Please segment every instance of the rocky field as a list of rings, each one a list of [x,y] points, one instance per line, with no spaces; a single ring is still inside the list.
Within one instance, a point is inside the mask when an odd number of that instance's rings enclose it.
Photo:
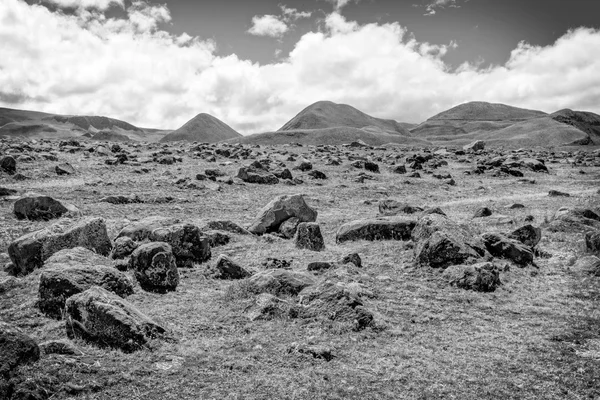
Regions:
[[[502,150],[477,142],[463,148],[416,148],[394,144],[374,148],[359,142],[334,146],[171,143],[113,143],[39,139],[26,142],[0,140],[0,297],[0,399],[595,399],[600,397],[600,151],[593,146],[546,149]]]

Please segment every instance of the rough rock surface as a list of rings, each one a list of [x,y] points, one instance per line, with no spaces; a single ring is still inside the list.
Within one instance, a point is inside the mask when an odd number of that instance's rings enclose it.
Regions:
[[[131,267],[134,271],[134,275],[142,288],[147,291],[162,293],[175,290],[179,283],[179,274],[171,246],[167,243],[163,242],[149,242],[141,245],[132,253],[130,263]]]
[[[215,273],[214,277],[218,279],[241,279],[249,277],[251,273],[232,260],[228,256],[221,254],[217,259],[215,266]]]
[[[171,218],[155,217],[148,217],[124,227],[116,238],[125,237],[129,237],[136,241],[164,242],[170,245],[178,267],[191,267],[195,263],[201,263],[210,259],[211,254],[209,238],[197,226],[190,224],[181,224],[176,220]]]
[[[590,231],[585,234],[586,251],[596,255],[600,255],[600,231]]]
[[[133,294],[133,284],[128,276],[110,266],[108,259],[97,260],[101,257],[87,249],[79,247],[73,249],[61,250],[48,259],[40,276],[38,294],[39,298],[38,305],[41,311],[46,315],[52,318],[61,319],[66,299],[75,294],[83,292],[93,286],[100,286],[122,297]]]
[[[457,265],[451,266],[445,269],[442,275],[450,284],[464,289],[482,292],[491,292],[496,290],[496,289],[501,283],[498,270],[493,264],[487,262],[470,265]]]
[[[303,289],[308,286],[315,284],[316,282],[314,278],[308,274],[298,272],[284,269],[272,269],[268,270],[262,271],[249,278],[249,282],[255,289],[259,293],[270,293],[274,295],[286,294],[291,295],[296,295]]]
[[[77,247],[84,247],[104,256],[108,256],[112,247],[111,241],[108,237],[104,218],[88,217],[71,224],[66,220],[41,230],[24,235],[11,243],[8,249],[8,253],[14,265],[14,275],[25,275],[42,266],[45,261],[55,253],[61,250]]]
[[[12,371],[18,366],[22,364],[34,362],[38,360],[40,356],[40,350],[37,343],[31,338],[15,327],[0,321],[0,380],[10,378]],[[2,394],[0,386],[0,395]]]
[[[532,248],[516,240],[508,238],[500,234],[494,233],[487,233],[482,235],[482,238],[488,251],[494,256],[511,260],[520,265],[526,265],[532,263],[534,257]]]
[[[522,243],[532,248],[536,246],[540,241],[542,236],[541,232],[541,228],[533,226],[529,224],[516,229],[508,235],[508,238],[517,240]]]
[[[148,344],[150,340],[164,333],[165,329],[153,320],[142,313],[129,302],[102,288],[95,286],[87,290],[71,297],[66,302],[66,313],[65,324],[68,338],[79,338],[102,347],[110,347],[119,348],[127,352],[135,351]]]
[[[238,171],[237,177],[245,182],[251,183],[262,184],[266,184],[270,185],[279,183],[279,179],[274,175],[268,171],[262,169],[251,167],[241,167]]]
[[[314,251],[322,251],[325,247],[324,241],[323,237],[321,233],[320,226],[316,223],[312,222],[308,223],[307,222],[303,222],[298,225],[295,237],[294,239],[296,248],[309,250]]]
[[[312,222],[316,221],[317,215],[317,211],[311,208],[305,201],[303,195],[282,195],[274,199],[263,208],[259,212],[257,216],[252,223],[248,230],[252,233],[260,235],[266,233],[276,231],[283,222],[292,217],[296,217],[302,222]]]
[[[290,312],[294,307],[288,302],[268,293],[262,293],[257,295],[253,302],[245,310],[245,314],[251,321],[262,320],[270,320],[276,318],[285,318],[290,316]]]
[[[19,219],[42,220],[48,220],[61,217],[65,214],[80,215],[80,211],[75,206],[55,199],[49,196],[46,196],[33,193],[26,193],[14,203],[13,209],[15,216]]]
[[[412,231],[416,225],[416,220],[400,217],[384,219],[369,219],[352,221],[341,226],[338,230],[336,236],[337,243],[341,243],[346,241],[361,240],[367,240],[371,241],[380,240],[409,240],[411,236]]]

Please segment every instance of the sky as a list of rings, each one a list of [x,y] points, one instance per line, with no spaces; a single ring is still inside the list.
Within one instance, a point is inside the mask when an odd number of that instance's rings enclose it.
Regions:
[[[121,119],[142,127],[176,129],[199,113],[210,113],[244,134],[274,131],[307,106],[322,99],[349,104],[373,116],[417,124],[446,109],[468,101],[486,101],[551,112],[566,108],[600,113],[600,0],[175,0],[0,0],[0,106],[62,114],[101,115]]]

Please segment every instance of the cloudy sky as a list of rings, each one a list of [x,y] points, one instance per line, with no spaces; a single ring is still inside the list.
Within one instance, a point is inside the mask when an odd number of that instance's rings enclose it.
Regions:
[[[550,112],[565,108],[600,112],[600,0],[161,0],[0,0],[0,106],[65,114],[106,115],[144,127],[177,128],[200,112],[214,115],[244,134],[275,130],[309,104],[323,99],[350,104],[374,116],[416,123],[457,104],[475,100],[505,103]]]

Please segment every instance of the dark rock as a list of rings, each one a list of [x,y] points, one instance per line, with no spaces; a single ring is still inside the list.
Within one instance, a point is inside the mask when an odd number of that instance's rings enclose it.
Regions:
[[[398,174],[405,174],[407,171],[405,165],[398,165],[393,167],[392,172]]]
[[[265,170],[249,167],[241,167],[238,171],[237,177],[245,182],[251,183],[264,184],[275,184],[279,183],[279,179],[276,176]]]
[[[201,227],[202,230],[214,230],[225,231],[238,234],[245,235],[249,235],[250,233],[249,231],[243,228],[237,224],[231,221],[227,220],[213,220],[215,221],[210,221]]]
[[[95,286],[87,290],[71,297],[66,302],[66,330],[69,338],[79,338],[102,347],[110,347],[119,348],[127,352],[138,350],[147,345],[150,340],[164,334],[166,330],[150,318],[142,313],[129,302],[102,288]]]
[[[490,216],[493,214],[492,210],[487,207],[481,207],[474,212],[473,218],[477,218]]]
[[[494,233],[487,233],[481,236],[487,249],[493,256],[508,259],[513,261],[517,264],[524,266],[533,262],[534,255],[531,248],[516,240],[508,238],[500,234]]]
[[[297,166],[293,168],[304,172],[312,170],[313,166],[311,162],[304,160],[306,161],[303,161]]]
[[[293,176],[290,170],[286,168],[285,169],[272,171],[272,174],[278,178],[280,179],[289,180],[293,179]]]
[[[541,239],[541,229],[528,224],[524,226],[517,229],[508,235],[508,238],[517,240],[522,243],[532,248],[536,246]]]
[[[562,192],[555,190],[550,190],[548,194],[548,196],[553,197],[570,197],[570,194],[563,192]]]
[[[17,194],[17,191],[13,189],[2,187],[0,187],[0,197],[8,196],[12,196]]]
[[[227,245],[231,240],[231,238],[228,234],[218,231],[203,231],[203,232],[206,236],[208,238],[209,242],[211,248],[223,246]]]
[[[309,274],[302,273],[285,269],[269,269],[258,273],[249,278],[249,282],[254,288],[257,293],[270,293],[274,295],[296,295],[304,288],[316,283],[315,279]]]
[[[600,230],[598,230],[594,232],[593,231],[587,232],[585,235],[586,251],[596,255],[600,255]]]
[[[3,379],[9,379],[13,370],[20,365],[35,362],[40,358],[40,350],[36,342],[17,328],[0,321],[0,382]]]
[[[295,244],[296,248],[309,250],[314,251],[322,251],[325,247],[323,237],[321,233],[320,227],[317,223],[311,222],[303,222],[298,225],[295,237]]]
[[[292,343],[286,350],[288,354],[299,354],[311,357],[317,359],[322,359],[326,361],[331,361],[334,357],[331,348],[324,346],[311,345],[295,343]]]
[[[11,156],[4,156],[0,157],[0,169],[10,175],[12,175],[16,173],[16,160]]]
[[[282,195],[273,200],[262,209],[260,211],[248,230],[252,233],[260,235],[265,233],[277,231],[283,222],[292,217],[296,217],[302,222],[312,222],[316,221],[317,215],[317,211],[307,205],[302,195]]]
[[[52,318],[61,319],[66,299],[73,295],[84,291],[93,286],[100,286],[122,297],[133,294],[133,284],[127,276],[110,266],[110,261],[106,258],[100,256],[85,248],[77,247],[77,248],[61,250],[53,255],[46,261],[40,277],[38,293],[39,298],[38,305],[41,312]]]
[[[341,261],[342,264],[353,263],[356,267],[361,268],[362,266],[362,261],[359,254],[357,253],[353,253],[346,255]]]
[[[175,290],[179,283],[179,275],[175,259],[170,244],[163,242],[151,242],[140,245],[132,254],[130,264],[136,278],[142,288],[147,291],[162,293]]]
[[[369,219],[352,221],[341,226],[338,230],[336,236],[336,242],[341,243],[346,241],[359,240],[367,240],[371,241],[378,240],[409,240],[413,229],[416,224],[415,220],[399,217],[386,219]]]
[[[291,267],[291,261],[289,260],[285,260],[273,258],[268,258],[262,264],[265,268],[270,269],[275,269],[279,268],[286,269],[290,269]]]
[[[482,292],[493,292],[501,283],[498,270],[493,264],[488,262],[470,265],[458,265],[450,266],[443,271],[443,276],[450,284],[464,289]]]
[[[215,266],[216,271],[214,277],[218,279],[242,279],[247,277],[251,275],[250,272],[245,269],[225,255],[221,254],[217,259]]]
[[[111,252],[110,257],[113,259],[124,259],[130,256],[133,252],[140,244],[129,237],[125,236],[116,239],[114,243],[114,246]]]
[[[327,175],[322,172],[318,170],[313,170],[307,174],[315,179],[323,180],[327,179]]]
[[[364,169],[370,172],[379,173],[379,165],[373,162],[367,161],[365,161],[364,164]]]
[[[55,253],[61,250],[77,247],[84,247],[104,256],[108,256],[112,247],[111,241],[108,237],[104,219],[88,217],[71,224],[66,221],[62,221],[56,224],[38,231],[27,234],[17,239],[11,243],[8,249],[8,253],[15,266],[16,275],[25,275],[42,266],[45,261]]]
[[[313,272],[322,272],[322,271],[334,268],[337,266],[335,263],[329,262],[324,262],[318,261],[316,262],[312,262],[308,264],[307,269],[308,271]]]
[[[39,347],[42,352],[47,355],[53,354],[66,355],[82,355],[82,353],[71,341],[63,339],[57,340],[50,340],[39,344]]]
[[[105,202],[117,205],[123,204],[127,204],[142,203],[142,200],[136,195],[127,196],[121,195],[110,195],[112,196],[107,196],[100,199],[99,202]]]
[[[27,193],[15,202],[13,208],[15,216],[19,219],[42,220],[48,220],[61,217],[65,214],[69,213],[73,215],[79,215],[80,211],[73,205],[60,201],[48,196],[44,196],[33,193]]]

